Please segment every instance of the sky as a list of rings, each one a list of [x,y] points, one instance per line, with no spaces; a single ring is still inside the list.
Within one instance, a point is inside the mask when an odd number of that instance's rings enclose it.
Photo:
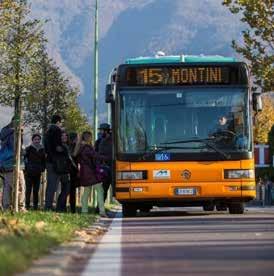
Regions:
[[[105,120],[106,112],[106,106],[104,102],[104,88],[109,73],[114,66],[124,62],[126,58],[139,56],[154,55],[159,49],[169,54],[209,54],[236,55],[230,46],[232,39],[239,38],[243,27],[238,17],[230,13],[227,8],[221,5],[222,0],[99,0],[99,50],[100,54],[99,67],[99,87],[100,91],[99,104],[100,121]],[[64,74],[71,79],[71,83],[79,88],[81,92],[79,102],[84,112],[92,116],[92,92],[93,62],[92,58],[94,30],[94,8],[95,0],[31,0],[32,8],[31,17],[48,20],[45,25],[45,32],[48,39],[48,53],[60,67]],[[0,106],[0,127],[8,121],[9,113]]]

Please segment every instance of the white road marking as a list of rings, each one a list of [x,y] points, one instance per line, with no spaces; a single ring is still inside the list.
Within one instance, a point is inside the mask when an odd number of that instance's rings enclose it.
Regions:
[[[116,276],[121,276],[121,224],[122,218],[118,218],[119,214],[113,220],[109,228],[109,231],[104,235],[97,248],[81,276],[91,276],[89,275],[96,276],[109,276],[107,275]]]

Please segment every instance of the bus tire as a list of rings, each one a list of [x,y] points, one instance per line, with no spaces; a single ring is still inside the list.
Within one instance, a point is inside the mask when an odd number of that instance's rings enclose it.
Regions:
[[[203,210],[206,211],[214,211],[215,205],[212,203],[208,203],[204,205],[203,206]]]
[[[243,214],[244,212],[244,203],[240,202],[236,203],[231,203],[229,206],[229,213],[232,214]]]
[[[123,204],[122,207],[122,211],[123,217],[135,217],[137,212],[137,211],[136,207],[130,204]]]

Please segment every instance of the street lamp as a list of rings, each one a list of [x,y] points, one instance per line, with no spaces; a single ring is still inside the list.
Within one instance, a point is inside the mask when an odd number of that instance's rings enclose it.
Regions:
[[[93,125],[94,131],[93,140],[94,144],[97,138],[98,120],[97,102],[98,100],[98,38],[99,34],[98,25],[98,0],[95,0],[95,16],[94,35],[94,85],[93,90],[94,88],[93,95]]]
[[[95,0],[95,10],[94,37],[94,73],[93,100],[93,145],[95,145],[95,142],[97,138],[98,120],[97,102],[98,100],[98,38],[99,34],[98,25],[98,0]],[[94,188],[93,187],[92,196],[92,204],[95,209],[96,203],[96,197]]]

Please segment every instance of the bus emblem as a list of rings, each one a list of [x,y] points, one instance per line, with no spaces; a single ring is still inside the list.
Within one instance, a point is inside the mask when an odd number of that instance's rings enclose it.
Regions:
[[[153,170],[153,178],[156,179],[170,179],[171,176],[170,171],[171,170]]]
[[[184,170],[181,175],[183,176],[181,177],[185,180],[187,180],[191,178],[191,172],[188,170]]]

